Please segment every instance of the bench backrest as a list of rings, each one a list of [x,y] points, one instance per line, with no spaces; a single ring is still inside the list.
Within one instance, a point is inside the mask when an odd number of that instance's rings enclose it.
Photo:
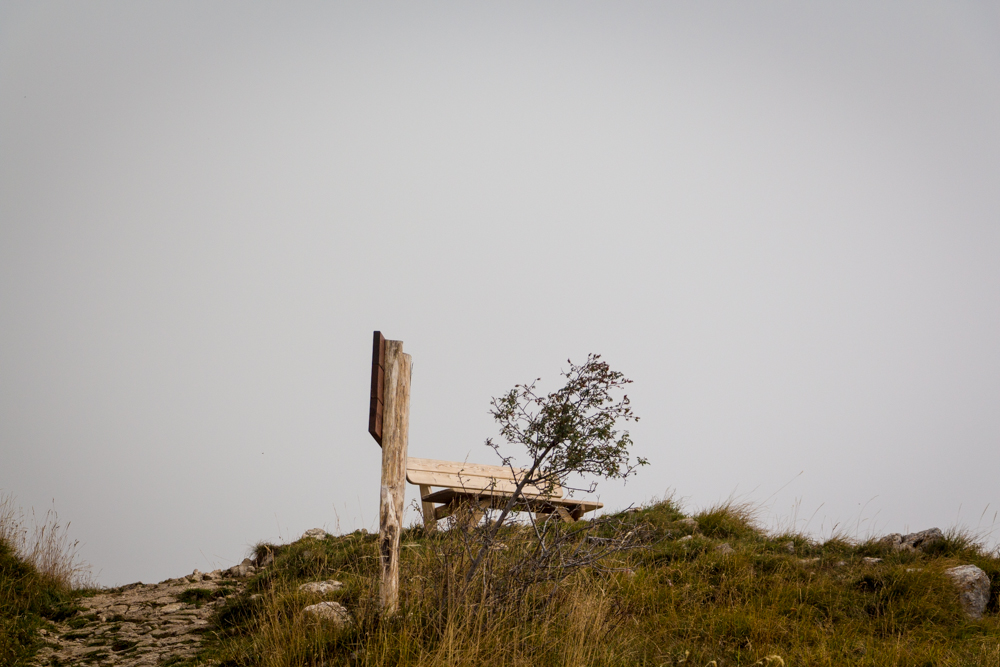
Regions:
[[[506,493],[512,493],[517,487],[517,478],[510,468],[499,466],[416,458],[409,457],[407,461],[406,479],[412,484],[460,489],[468,491],[484,491],[488,490]],[[527,485],[524,490],[525,495],[541,495],[557,498],[562,497],[563,491],[562,487],[557,485],[547,492],[532,485]],[[526,474],[526,470],[514,468],[518,476]]]

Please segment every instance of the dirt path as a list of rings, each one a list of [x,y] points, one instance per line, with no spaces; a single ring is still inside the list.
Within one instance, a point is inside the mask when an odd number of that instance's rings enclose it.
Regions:
[[[78,604],[85,609],[65,621],[57,624],[57,632],[43,632],[46,645],[37,654],[31,664],[36,667],[58,667],[64,665],[123,666],[152,666],[187,665],[201,647],[202,636],[210,627],[209,617],[229,597],[242,591],[246,580],[238,574],[248,574],[246,561],[241,572],[215,572],[204,575],[197,572],[184,578],[168,580],[159,584],[133,584],[81,599]]]

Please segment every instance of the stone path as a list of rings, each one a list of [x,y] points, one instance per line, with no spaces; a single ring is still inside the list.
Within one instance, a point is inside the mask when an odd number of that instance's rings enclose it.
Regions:
[[[159,584],[132,584],[80,600],[78,604],[85,609],[63,622],[57,624],[57,633],[42,631],[46,646],[39,650],[31,664],[35,667],[54,667],[78,665],[129,667],[182,665],[195,656],[201,645],[202,636],[210,627],[209,617],[227,598],[240,593],[245,585],[244,577],[255,570],[247,561],[227,571],[202,574],[197,571],[187,577],[165,581]]]

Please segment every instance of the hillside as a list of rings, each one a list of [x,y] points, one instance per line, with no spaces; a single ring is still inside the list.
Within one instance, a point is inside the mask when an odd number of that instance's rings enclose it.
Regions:
[[[159,664],[247,666],[310,665],[716,665],[1000,665],[1000,558],[955,531],[912,548],[877,539],[858,544],[840,538],[818,543],[795,534],[771,535],[756,527],[747,507],[723,506],[687,517],[670,500],[609,518],[600,524],[557,525],[549,559],[541,558],[529,526],[507,529],[481,573],[465,588],[464,576],[477,530],[451,530],[427,534],[418,526],[404,534],[400,615],[384,619],[378,612],[376,536],[362,531],[337,537],[315,530],[290,545],[258,545],[253,556],[256,572],[244,564],[244,577],[198,581],[203,575],[162,584],[180,589],[163,592],[147,586],[150,607],[172,601],[171,614],[198,611],[204,623],[183,652]],[[984,570],[992,583],[983,617],[971,618],[947,569],[972,564]],[[100,622],[90,610],[53,624],[53,633],[79,632]],[[624,549],[577,569],[572,564],[624,534]],[[94,665],[143,664],[135,654],[107,650],[88,661]],[[202,590],[184,598],[182,589]]]

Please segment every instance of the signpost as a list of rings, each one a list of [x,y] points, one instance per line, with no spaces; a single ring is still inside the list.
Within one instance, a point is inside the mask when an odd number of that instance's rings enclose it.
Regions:
[[[383,612],[390,614],[398,611],[400,540],[402,527],[407,455],[410,382],[412,363],[411,356],[403,353],[403,342],[384,339],[379,331],[375,331],[373,343],[372,382],[369,421],[369,431],[382,448],[379,548],[381,571],[380,595]]]
[[[384,410],[384,384],[385,352],[386,342],[380,331],[374,331],[372,365],[370,406],[368,431],[381,447]]]

